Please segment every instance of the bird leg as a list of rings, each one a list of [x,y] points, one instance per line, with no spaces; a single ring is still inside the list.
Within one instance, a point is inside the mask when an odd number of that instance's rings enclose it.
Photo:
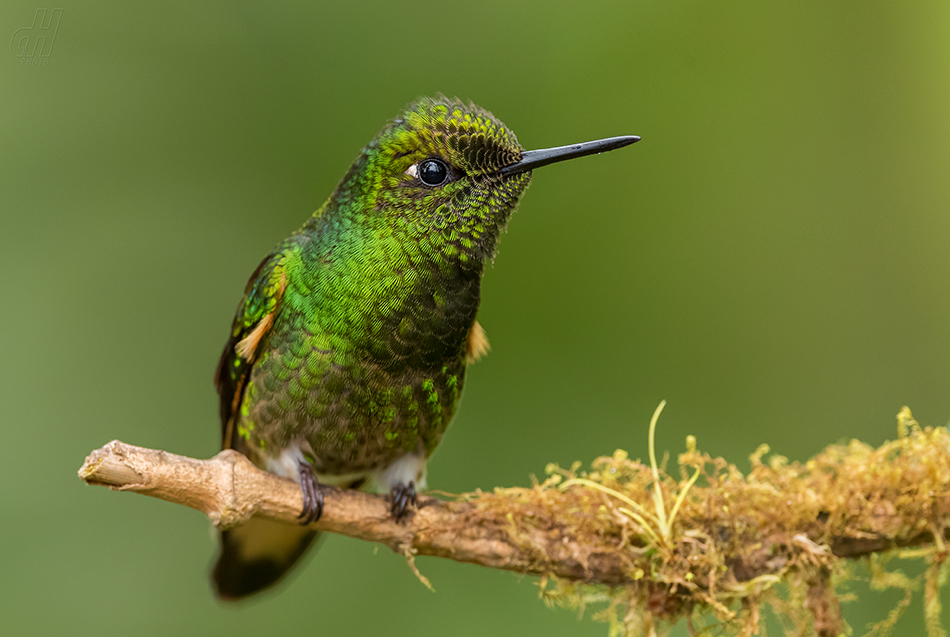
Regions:
[[[409,480],[408,484],[401,482],[397,483],[391,490],[391,500],[392,498],[391,511],[392,515],[398,520],[405,516],[410,505],[414,507],[417,505],[417,499],[414,482]]]
[[[312,467],[308,462],[301,460],[298,466],[300,483],[303,499],[303,508],[301,513],[298,517],[301,525],[306,526],[320,518],[322,514],[324,502],[324,496],[320,485],[313,471]]]

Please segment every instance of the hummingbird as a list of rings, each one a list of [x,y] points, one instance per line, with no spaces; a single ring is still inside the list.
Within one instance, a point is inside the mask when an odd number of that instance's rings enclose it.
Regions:
[[[322,484],[389,492],[393,516],[402,517],[415,505],[416,491],[426,487],[426,464],[458,408],[467,366],[488,351],[488,340],[476,319],[483,271],[537,167],[619,148],[640,140],[638,136],[622,136],[540,150],[524,150],[511,130],[482,107],[441,96],[415,100],[366,145],[323,206],[262,260],[247,284],[214,378],[221,403],[222,449],[236,449],[260,468],[299,483],[304,502],[299,525],[258,518],[220,534],[220,552],[211,577],[215,591],[221,599],[239,599],[273,585],[291,568],[319,535],[309,527],[323,511]]]

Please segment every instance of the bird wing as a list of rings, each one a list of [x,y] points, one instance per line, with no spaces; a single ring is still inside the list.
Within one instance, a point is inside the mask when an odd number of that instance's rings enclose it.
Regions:
[[[271,254],[263,260],[251,276],[235,315],[230,336],[222,354],[215,375],[215,382],[219,396],[222,427],[222,448],[232,448],[234,423],[246,384],[247,378],[259,355],[261,342],[266,338],[278,313],[287,283],[287,275],[285,265],[285,252],[279,251]]]

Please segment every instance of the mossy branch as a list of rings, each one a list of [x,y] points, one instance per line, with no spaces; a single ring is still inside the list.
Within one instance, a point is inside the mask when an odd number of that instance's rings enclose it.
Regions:
[[[950,528],[950,438],[945,428],[920,428],[906,408],[899,416],[899,438],[876,449],[857,441],[832,446],[802,465],[774,455],[764,462],[768,449],[764,444],[751,456],[752,470],[744,475],[735,466],[697,451],[691,438],[678,463],[678,476],[629,459],[623,450],[595,461],[590,472],[549,466],[547,480],[528,488],[504,488],[461,495],[447,501],[421,496],[418,508],[400,522],[390,517],[388,497],[326,487],[324,516],[311,527],[383,544],[408,557],[427,555],[542,576],[542,595],[549,602],[575,606],[601,600],[608,606],[601,614],[620,632],[653,634],[658,622],[667,626],[685,616],[691,623],[706,614],[751,635],[765,601],[787,617],[801,634],[836,635],[844,632],[834,585],[847,572],[846,560],[917,546],[910,554],[930,561],[925,588],[927,626],[932,636],[941,636],[939,590],[947,554],[944,542]],[[303,504],[299,485],[258,469],[239,453],[225,450],[209,460],[199,460],[113,441],[89,455],[78,474],[85,482],[148,495],[201,510],[220,529],[232,528],[257,515],[294,524]],[[872,584],[910,589],[914,584],[886,572],[881,561],[872,561]],[[778,594],[777,583],[785,584],[785,594]]]

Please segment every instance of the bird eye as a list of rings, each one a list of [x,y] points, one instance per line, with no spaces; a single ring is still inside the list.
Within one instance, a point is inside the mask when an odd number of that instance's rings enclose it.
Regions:
[[[442,185],[447,181],[449,174],[448,166],[442,160],[436,159],[426,159],[418,165],[418,177],[424,185],[431,187],[436,187]]]

